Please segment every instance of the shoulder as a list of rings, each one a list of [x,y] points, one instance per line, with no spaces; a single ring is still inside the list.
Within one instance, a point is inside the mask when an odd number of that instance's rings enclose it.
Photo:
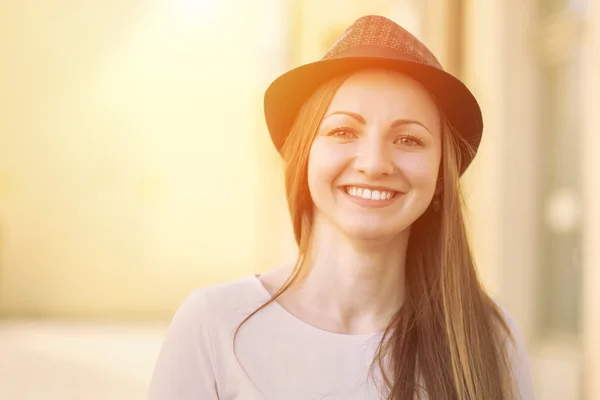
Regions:
[[[506,343],[508,345],[525,349],[525,344],[519,328],[516,322],[508,310],[501,304],[497,301],[494,302],[508,330],[507,335],[503,335],[503,339]]]
[[[527,400],[534,399],[534,390],[529,359],[524,339],[515,321],[508,310],[497,302],[495,302],[505,322],[508,329],[508,335],[504,339],[504,347],[512,374],[515,387],[520,399]]]
[[[229,282],[215,284],[192,290],[177,310],[177,314],[186,314],[191,321],[208,325],[212,328],[230,328],[237,325],[248,315],[268,300],[267,292],[260,287],[260,283],[256,277],[252,276],[237,279]]]
[[[223,359],[229,357],[231,352],[231,340],[236,328],[247,315],[260,305],[265,293],[260,290],[260,284],[255,277],[240,279],[226,283],[217,284],[193,290],[178,307],[167,330],[157,360],[150,391],[152,399],[182,398],[180,394],[185,393],[188,398],[215,398],[215,386],[219,378],[219,365],[224,363]]]
[[[268,300],[268,294],[261,284],[258,278],[254,276],[249,276],[224,283],[220,283],[194,290],[191,295],[194,296],[203,296],[207,306],[211,307],[214,311],[232,311],[244,309],[252,309]]]

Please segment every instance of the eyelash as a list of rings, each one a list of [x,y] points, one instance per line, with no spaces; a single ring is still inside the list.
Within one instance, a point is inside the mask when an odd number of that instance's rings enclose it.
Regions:
[[[419,138],[413,135],[407,134],[408,135],[403,135],[403,136],[399,138],[399,141],[405,140],[406,139],[414,141],[418,146],[423,146],[423,141]]]
[[[344,136],[340,136],[336,134],[340,133],[346,133],[351,132],[349,133],[354,133],[354,130],[344,127],[339,127],[341,128],[336,128],[332,130],[329,132],[329,136],[342,137],[346,137]]]
[[[348,128],[344,127],[339,127],[341,128],[336,128],[332,130],[329,132],[329,136],[340,137],[338,138],[343,138],[348,137],[345,135],[338,135],[338,133],[345,133],[343,134],[350,133],[355,133],[353,129]],[[404,140],[411,140],[416,143],[415,144],[419,146],[423,146],[424,144],[422,140],[416,136],[408,134],[406,134],[399,138],[400,142]]]

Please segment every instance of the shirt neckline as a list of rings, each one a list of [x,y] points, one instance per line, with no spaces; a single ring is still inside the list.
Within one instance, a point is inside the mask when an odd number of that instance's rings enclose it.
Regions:
[[[338,342],[344,342],[350,344],[363,344],[368,341],[375,340],[379,341],[383,337],[383,332],[379,332],[366,334],[347,334],[328,331],[312,325],[301,319],[289,311],[277,301],[274,301],[266,307],[271,307],[273,311],[277,313],[296,327],[299,331],[312,336],[317,336],[327,340],[332,340]],[[252,275],[251,279],[259,291],[261,295],[263,303],[271,299],[271,295],[261,282],[258,275]]]

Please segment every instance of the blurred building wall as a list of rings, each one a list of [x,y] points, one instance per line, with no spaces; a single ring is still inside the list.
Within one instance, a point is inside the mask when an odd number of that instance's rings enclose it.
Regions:
[[[477,160],[465,178],[471,221],[472,240],[480,269],[487,287],[511,312],[526,339],[532,362],[537,394],[540,399],[599,399],[600,324],[598,320],[600,300],[594,287],[600,280],[597,266],[600,262],[598,251],[599,225],[600,165],[598,161],[598,114],[595,110],[600,103],[598,71],[600,46],[597,24],[600,14],[599,1],[463,1],[465,22],[463,77],[481,102],[485,117],[485,134]]]

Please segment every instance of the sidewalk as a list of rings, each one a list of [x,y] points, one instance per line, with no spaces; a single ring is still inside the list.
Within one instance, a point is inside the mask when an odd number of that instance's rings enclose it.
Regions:
[[[119,324],[25,321],[27,322],[0,321],[0,400],[130,400],[144,399],[156,357],[167,325],[135,324]]]

